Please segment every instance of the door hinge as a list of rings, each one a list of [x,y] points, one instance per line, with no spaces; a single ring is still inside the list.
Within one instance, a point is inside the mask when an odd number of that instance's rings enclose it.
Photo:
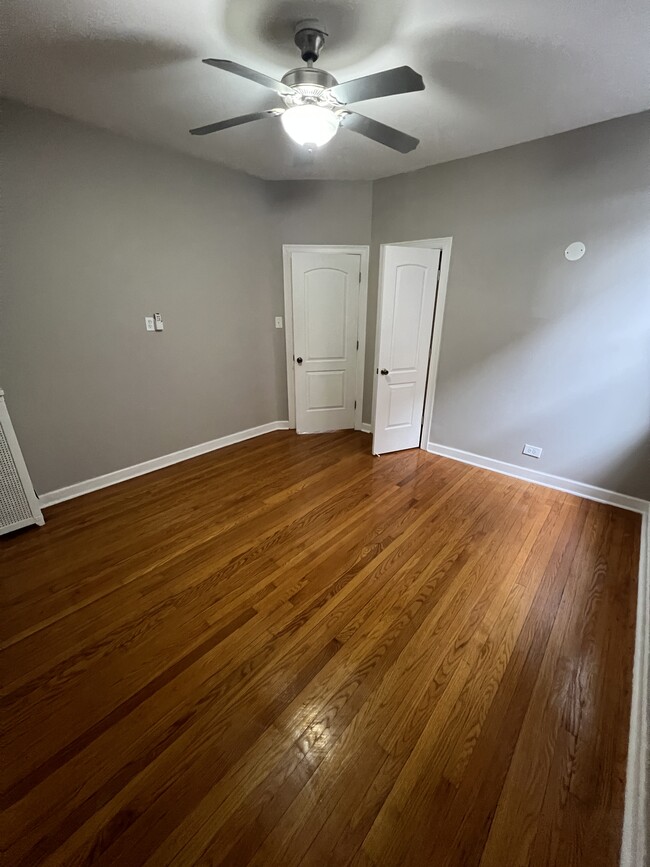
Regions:
[[[354,405],[355,410],[357,407],[357,401],[355,400]]]
[[[361,272],[359,272],[358,277],[358,283],[361,284]]]
[[[358,352],[359,349],[359,342],[357,339],[356,344],[356,348]]]

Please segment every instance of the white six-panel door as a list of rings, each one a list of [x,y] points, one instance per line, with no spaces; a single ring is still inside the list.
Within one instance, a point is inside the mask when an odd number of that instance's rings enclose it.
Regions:
[[[293,252],[291,260],[295,365],[296,427],[298,433],[312,433],[354,427],[358,329],[358,306],[361,262],[358,254]]]
[[[387,245],[384,250],[380,281],[377,338],[378,342],[373,425],[373,454],[380,454],[419,446],[424,405],[440,257],[441,250],[406,246]]]

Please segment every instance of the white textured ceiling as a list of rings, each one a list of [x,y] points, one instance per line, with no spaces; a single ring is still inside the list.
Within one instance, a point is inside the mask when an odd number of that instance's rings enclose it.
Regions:
[[[311,0],[27,0],[9,0],[3,44],[3,91],[7,96],[137,138],[225,164],[268,179],[303,177],[373,179],[513,144],[645,109],[650,106],[650,2],[646,0]],[[342,80],[407,63],[424,76],[426,91],[371,101],[357,105],[358,110],[422,139],[413,153],[400,155],[349,131],[342,131],[305,166],[275,119],[200,137],[189,136],[188,128],[279,104],[273,92],[200,62],[202,56],[232,59],[276,77],[302,62],[293,44],[293,23],[302,18],[316,16],[326,24],[331,34],[318,64]]]

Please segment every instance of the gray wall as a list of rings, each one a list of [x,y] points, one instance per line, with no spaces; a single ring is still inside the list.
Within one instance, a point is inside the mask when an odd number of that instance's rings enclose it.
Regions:
[[[650,498],[650,112],[577,130],[569,133],[375,182],[373,191],[372,258],[376,270],[379,243],[452,235],[453,246],[438,380],[430,441],[643,498]],[[584,241],[588,250],[582,261],[567,262],[562,251],[575,240]],[[524,441],[544,448],[539,461],[520,455]],[[376,278],[368,318],[374,325],[376,309]],[[371,377],[364,407],[369,415]]]
[[[3,296],[0,311],[0,380],[37,491],[42,493],[266,422],[288,418],[284,331],[274,329],[274,316],[283,314],[282,243],[370,243],[371,183],[270,183],[92,128],[49,113],[6,102],[3,106]],[[143,317],[156,311],[163,313],[166,330],[161,334],[147,334]]]
[[[438,385],[431,437],[435,442],[635,495],[649,497],[650,354],[650,114],[631,117],[520,146],[376,182],[266,182],[8,102],[3,108],[3,264],[0,318],[0,380],[38,492],[44,492],[287,415],[284,333],[273,328],[273,317],[283,313],[281,244],[367,244],[372,239],[367,371],[373,368],[378,246],[384,242],[453,235],[454,243]],[[571,240],[584,240],[588,249],[582,261],[568,264],[561,253]],[[165,316],[164,334],[146,334],[142,317],[157,310]],[[545,448],[540,461],[524,459],[520,453],[524,440]],[[373,376],[368,375],[364,417],[369,420]]]
[[[285,416],[284,388],[272,364],[275,307],[270,289],[272,262],[264,182],[214,165],[141,144],[46,113],[8,104],[3,105],[4,221],[0,380],[36,489],[44,492]],[[161,334],[145,333],[143,316],[156,310],[163,314],[166,330]]]

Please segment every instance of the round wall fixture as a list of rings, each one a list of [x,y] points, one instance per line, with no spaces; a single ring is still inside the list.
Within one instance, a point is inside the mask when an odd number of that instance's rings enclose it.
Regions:
[[[570,244],[565,250],[564,254],[567,260],[574,261],[581,259],[585,253],[586,250],[585,243],[577,241]]]

